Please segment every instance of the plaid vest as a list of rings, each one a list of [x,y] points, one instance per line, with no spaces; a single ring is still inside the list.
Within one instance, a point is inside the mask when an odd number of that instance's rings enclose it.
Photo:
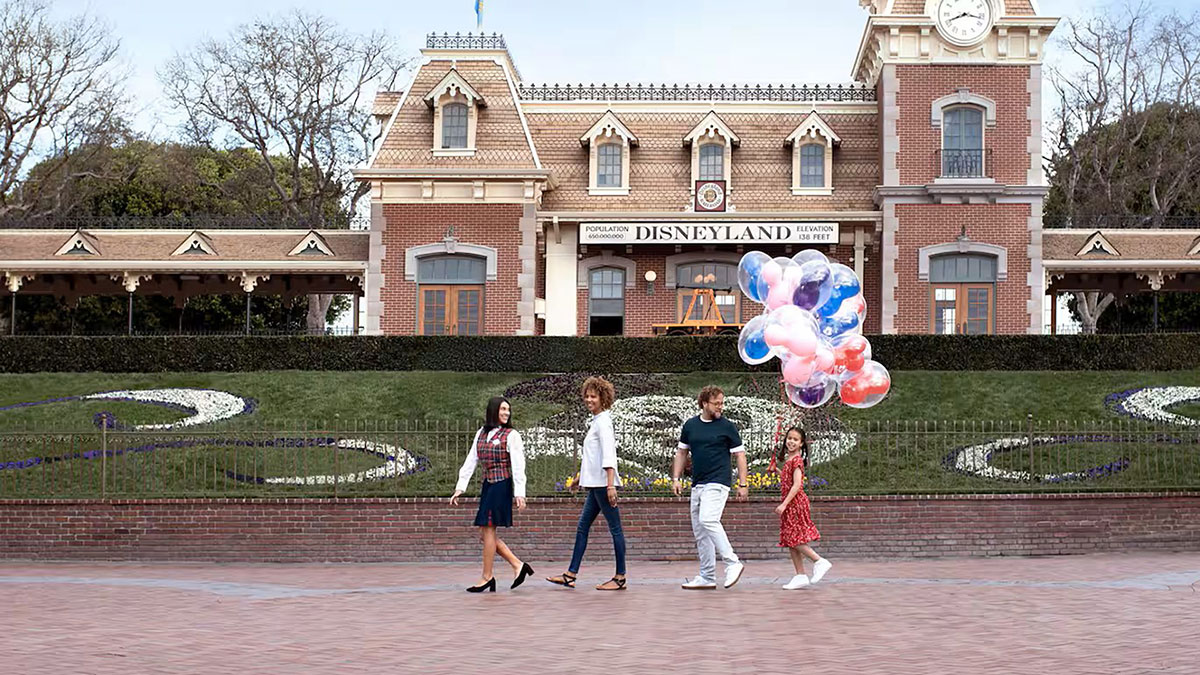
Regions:
[[[484,479],[493,484],[512,477],[511,461],[507,446],[507,437],[513,429],[501,427],[488,441],[488,437],[491,432],[481,432],[476,447],[478,459],[482,467]]]

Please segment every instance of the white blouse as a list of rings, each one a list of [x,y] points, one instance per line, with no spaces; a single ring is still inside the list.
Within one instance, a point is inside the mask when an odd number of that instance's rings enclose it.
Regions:
[[[525,461],[522,436],[513,428],[507,438],[506,447],[510,457],[514,491],[514,497],[526,497],[526,484]],[[463,492],[468,485],[478,463],[477,446],[482,428],[475,435],[468,454],[460,470],[456,487],[456,491]],[[488,438],[489,442],[499,431],[500,426],[489,432]]]
[[[594,416],[586,433],[583,443],[580,472],[580,487],[607,487],[606,468],[617,469],[617,457],[614,427],[610,412],[606,410]],[[621,485],[619,474],[614,476],[614,486]]]

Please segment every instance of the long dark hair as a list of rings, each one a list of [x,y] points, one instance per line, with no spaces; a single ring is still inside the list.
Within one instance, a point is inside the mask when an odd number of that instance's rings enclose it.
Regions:
[[[511,404],[508,399],[502,396],[496,396],[489,399],[486,410],[485,417],[484,432],[486,433],[498,427],[512,428],[512,419]],[[502,403],[509,403],[510,407],[510,416],[508,421],[503,423],[499,422],[499,414],[500,408]]]
[[[781,467],[787,456],[787,437],[793,431],[797,432],[801,438],[801,444],[800,453],[803,468],[808,468],[810,447],[806,432],[802,427],[797,425],[789,428],[783,437],[777,450],[777,460]]]

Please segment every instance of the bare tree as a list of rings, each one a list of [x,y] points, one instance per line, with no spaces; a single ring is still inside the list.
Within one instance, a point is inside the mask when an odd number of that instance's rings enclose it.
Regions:
[[[1060,42],[1066,47],[1072,67],[1052,70],[1051,78],[1059,103],[1049,128],[1055,141],[1048,163],[1052,174],[1052,199],[1060,217],[1081,227],[1160,227],[1195,187],[1200,176],[1200,48],[1200,13],[1185,18],[1175,13],[1157,15],[1143,4],[1070,22]],[[1085,332],[1094,332],[1101,313],[1115,301],[1111,293],[1076,292],[1076,301]]]
[[[249,145],[257,152],[277,198],[294,218],[315,227],[341,221],[353,213],[368,187],[355,181],[350,170],[369,156],[372,125],[369,104],[375,89],[388,89],[407,64],[398,59],[389,38],[380,32],[364,36],[347,33],[327,18],[296,11],[282,18],[241,26],[224,40],[206,40],[190,51],[178,55],[159,72],[169,100],[186,115],[185,132],[195,142],[228,148]],[[309,298],[308,329],[322,330],[332,295],[314,295]]]
[[[50,18],[48,4],[40,0],[0,0],[0,217],[18,215],[37,217],[63,209],[61,188],[72,176],[73,160],[90,148],[106,147],[124,128],[121,89],[125,74],[116,61],[119,45],[99,20],[83,15],[60,21]],[[50,157],[39,180],[27,181],[30,166]]]

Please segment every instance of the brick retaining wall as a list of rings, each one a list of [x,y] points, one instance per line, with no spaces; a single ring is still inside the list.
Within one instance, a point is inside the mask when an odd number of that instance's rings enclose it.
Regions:
[[[469,526],[476,504],[451,507],[444,500],[384,498],[366,499],[216,499],[0,500],[0,559],[283,562],[474,561],[480,550],[474,529]],[[1200,550],[1200,493],[1131,494],[813,497],[814,520],[824,535],[818,550],[835,557],[899,557],[1039,555],[1131,550]],[[625,499],[621,509],[631,559],[691,559],[695,553],[684,499]],[[567,498],[535,499],[503,538],[522,557],[553,571],[569,559],[580,502]],[[746,503],[729,502],[724,521],[736,551],[746,559],[779,557],[774,499],[756,498]],[[594,561],[611,556],[611,544],[602,517],[593,528],[588,557]]]

